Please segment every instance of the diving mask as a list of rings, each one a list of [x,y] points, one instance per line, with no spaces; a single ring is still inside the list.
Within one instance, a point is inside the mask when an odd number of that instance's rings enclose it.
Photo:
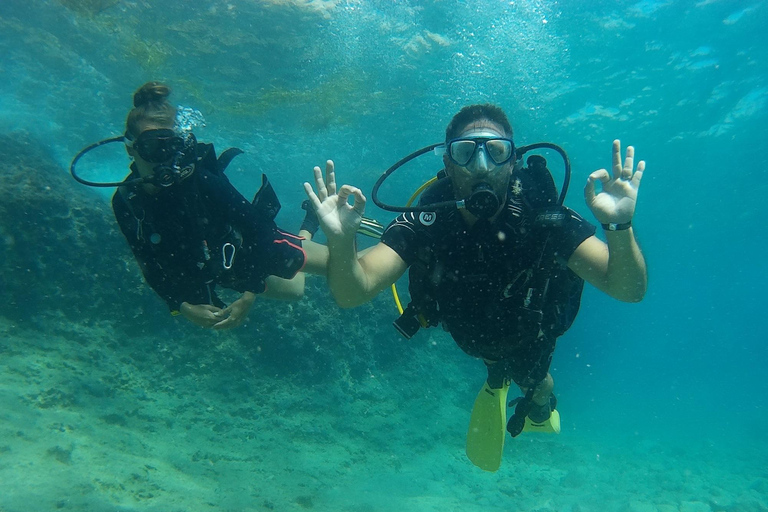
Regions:
[[[499,137],[473,137],[471,138],[459,138],[448,141],[443,148],[450,160],[455,164],[462,167],[466,167],[475,157],[478,151],[482,150],[490,161],[499,166],[504,165],[515,157],[515,146],[511,139]]]
[[[135,140],[131,141],[130,136],[126,133],[126,143],[135,150],[142,159],[150,163],[161,163],[168,162],[181,153],[185,153],[189,148],[194,146],[196,142],[194,135],[191,132],[181,135],[170,129],[153,129],[142,132]]]
[[[143,131],[133,142],[126,134],[126,140],[139,156],[148,163],[155,164],[152,177],[147,182],[162,187],[167,187],[183,181],[194,172],[196,155],[196,139],[191,132],[182,134],[170,129],[155,129]]]

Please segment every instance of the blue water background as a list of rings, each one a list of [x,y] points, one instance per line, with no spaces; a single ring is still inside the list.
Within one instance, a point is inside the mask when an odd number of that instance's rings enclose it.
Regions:
[[[312,166],[334,158],[341,180],[361,187],[367,194],[382,171],[407,153],[442,139],[445,125],[463,104],[491,101],[505,108],[513,122],[517,144],[544,141],[560,143],[569,153],[574,173],[567,204],[591,219],[580,193],[589,171],[610,165],[611,140],[633,145],[647,164],[634,225],[649,266],[649,294],[641,304],[622,304],[587,288],[578,322],[560,341],[553,368],[564,418],[585,434],[649,437],[690,444],[712,443],[741,450],[763,445],[768,409],[765,291],[768,286],[766,215],[768,152],[768,47],[764,40],[768,9],[764,2],[718,1],[565,2],[476,0],[471,2],[366,0],[342,2],[214,1],[118,2],[97,13],[96,2],[2,0],[0,8],[0,131],[26,130],[49,146],[65,171],[73,155],[84,145],[122,132],[132,93],[146,80],[161,79],[172,85],[176,103],[201,109],[208,123],[197,135],[220,149],[235,145],[247,151],[227,172],[246,197],[256,191],[262,171],[270,176],[284,205],[279,224],[295,229],[301,220],[302,181],[309,179]],[[393,202],[404,201],[440,162],[428,160],[411,173],[404,172],[382,191]],[[102,150],[98,177],[121,177],[127,162],[119,145]],[[367,212],[385,222],[392,216],[370,205]]]

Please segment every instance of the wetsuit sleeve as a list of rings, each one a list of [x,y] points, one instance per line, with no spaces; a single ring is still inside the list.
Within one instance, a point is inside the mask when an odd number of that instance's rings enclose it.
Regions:
[[[559,229],[560,231],[554,239],[556,254],[561,261],[567,262],[578,247],[583,242],[588,238],[594,235],[596,230],[595,226],[590,223],[574,211],[566,207],[565,210],[568,215],[563,224]]]
[[[180,268],[170,262],[161,262],[144,238],[144,234],[141,225],[131,212],[120,194],[116,193],[112,199],[112,207],[118,224],[141,270],[143,277],[152,290],[165,301],[172,313],[177,313],[182,302],[187,302],[191,304],[211,304],[221,308],[226,306],[218,297],[210,284],[200,282],[193,275],[192,269]]]
[[[270,275],[288,279],[292,278],[304,267],[306,255],[302,247],[302,238],[279,229],[273,220],[262,214],[234,188],[226,178],[208,173],[202,176],[205,192],[218,211],[223,212],[224,218],[241,232],[245,249],[250,253],[249,262],[249,280],[253,281],[253,291],[258,294],[264,291],[263,280]]]
[[[414,212],[407,212],[400,215],[393,221],[389,224],[381,238],[381,242],[393,249],[409,266],[417,260],[417,250],[419,237],[417,223]]]

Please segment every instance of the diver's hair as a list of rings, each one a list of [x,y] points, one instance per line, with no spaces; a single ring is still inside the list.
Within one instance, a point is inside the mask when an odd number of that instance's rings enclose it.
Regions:
[[[509,119],[501,108],[495,105],[489,104],[474,104],[462,108],[452,119],[446,129],[446,142],[459,136],[462,129],[472,122],[483,119],[491,121],[501,126],[505,132],[506,136],[511,139],[513,136],[513,131]]]
[[[171,93],[171,88],[161,82],[153,81],[146,83],[134,93],[133,100],[134,107],[129,113],[126,120],[126,134],[135,139],[140,133],[140,124],[148,122],[160,126],[171,128],[175,125],[176,109],[167,99]]]

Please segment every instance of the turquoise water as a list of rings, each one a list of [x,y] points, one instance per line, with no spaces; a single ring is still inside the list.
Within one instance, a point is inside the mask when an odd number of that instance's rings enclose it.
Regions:
[[[220,1],[2,0],[0,10],[0,147],[2,200],[0,211],[0,510],[319,511],[768,511],[766,344],[763,299],[768,280],[766,221],[768,114],[768,4],[730,0],[612,2],[240,0]],[[567,204],[591,219],[580,193],[589,172],[609,165],[611,140],[633,145],[647,166],[634,225],[649,264],[650,290],[642,304],[621,304],[588,287],[576,325],[560,340],[552,369],[564,425],[560,436],[524,435],[507,443],[502,469],[485,474],[466,461],[463,442],[472,402],[484,378],[482,365],[464,356],[444,333],[432,329],[406,343],[389,325],[396,315],[389,296],[352,311],[337,311],[319,278],[309,279],[307,295],[299,304],[261,304],[237,333],[205,333],[166,315],[164,305],[146,290],[107,209],[108,193],[86,189],[65,176],[71,157],[86,144],[121,133],[134,90],[153,78],[170,83],[176,103],[201,110],[208,124],[196,132],[199,139],[246,150],[227,171],[234,184],[249,197],[267,172],[283,203],[279,224],[295,230],[301,221],[302,184],[314,166],[334,158],[341,178],[369,191],[383,170],[410,152],[442,139],[446,123],[463,104],[490,101],[506,108],[519,144],[553,141],[567,149],[574,169]],[[121,147],[100,148],[83,167],[89,177],[122,178],[127,161]],[[426,158],[381,191],[393,202],[404,200],[440,163]],[[386,223],[392,216],[370,205],[367,213]],[[93,240],[72,251],[71,240]],[[23,181],[38,171],[43,181]]]

